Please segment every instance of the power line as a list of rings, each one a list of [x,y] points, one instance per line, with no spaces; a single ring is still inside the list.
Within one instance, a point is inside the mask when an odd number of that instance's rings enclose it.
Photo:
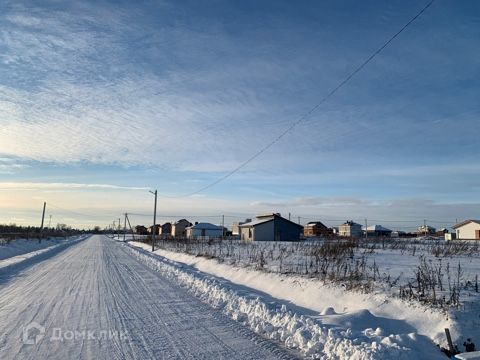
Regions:
[[[87,214],[74,211],[60,207],[49,202],[48,206],[55,208],[64,212],[79,216],[85,217],[104,218],[108,218],[111,216],[109,215],[102,215],[94,214],[96,215],[91,214]]]
[[[365,60],[352,72],[336,86],[313,107],[309,111],[302,115],[279,135],[249,158],[227,173],[216,180],[197,190],[183,195],[172,197],[175,198],[180,198],[192,196],[208,189],[214,186],[230,177],[254,160],[274,145],[311,115],[332,96],[345,85],[380,53],[411,24],[418,18],[432,5],[435,0],[431,0],[413,17],[399,30]]]
[[[184,218],[188,217],[195,218],[218,218],[223,216],[221,214],[217,215],[164,215],[159,213],[158,215],[159,217],[170,218]],[[145,217],[149,217],[153,215],[151,214],[133,213],[129,212],[128,215],[134,216]],[[228,217],[232,217],[234,216],[230,216]],[[224,216],[227,217],[227,215]]]

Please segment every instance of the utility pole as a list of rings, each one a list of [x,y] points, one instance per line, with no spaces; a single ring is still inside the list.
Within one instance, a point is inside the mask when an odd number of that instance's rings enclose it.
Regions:
[[[43,235],[44,219],[46,206],[46,202],[44,202],[43,209],[41,224],[40,231],[39,244],[41,241],[42,235]]]
[[[288,218],[290,222],[291,220],[291,213],[289,211],[289,218]]]
[[[368,237],[368,226],[367,219],[365,219],[365,239],[369,238]]]
[[[301,222],[301,218],[302,217],[298,216],[298,223],[300,226]]]
[[[425,238],[427,234],[426,219],[424,219],[424,220],[424,234]]]
[[[155,239],[156,233],[156,219],[157,201],[157,190],[153,191],[155,192],[149,191],[149,192],[153,194],[154,194],[155,198],[154,207],[154,213],[152,233],[152,253],[154,250]]]
[[[135,236],[134,231],[129,220],[128,215],[127,213],[126,215],[126,219],[128,222],[130,229],[132,233],[132,236],[134,242],[135,240]]]
[[[224,231],[225,227],[224,226],[225,221],[225,217],[226,216],[222,215],[222,241],[224,238],[225,233]]]
[[[126,239],[126,227],[127,217],[127,213],[125,213],[124,226],[124,238],[123,240],[125,243]]]
[[[118,217],[118,223],[117,234],[117,238],[120,239],[121,222],[121,221],[120,217],[119,219]]]

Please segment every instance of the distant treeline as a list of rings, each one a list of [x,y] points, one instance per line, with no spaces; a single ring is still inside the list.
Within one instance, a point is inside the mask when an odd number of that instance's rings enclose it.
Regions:
[[[50,237],[57,237],[70,236],[86,232],[84,230],[74,229],[64,224],[59,224],[55,227],[49,228],[44,227],[42,232],[40,227],[28,226],[19,226],[15,224],[10,224],[8,225],[0,225],[0,237],[3,238],[15,239],[18,238],[36,238],[41,237],[45,238]]]

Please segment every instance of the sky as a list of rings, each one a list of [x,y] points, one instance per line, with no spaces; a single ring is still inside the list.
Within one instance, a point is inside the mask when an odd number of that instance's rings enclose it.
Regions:
[[[428,1],[225,1],[171,1],[1,1],[0,6],[0,223],[39,224],[44,200],[52,222],[84,227],[103,226],[129,212],[133,223],[150,223],[154,197],[147,191],[157,189],[159,222],[186,216],[219,224],[221,215],[227,215],[227,222],[270,211],[305,221],[320,220],[334,226],[348,219],[405,228],[420,225],[425,218],[441,227],[467,218],[480,218],[480,138],[480,53],[477,42],[480,37],[479,1],[437,0],[369,64],[287,135],[231,176],[204,191],[196,192],[221,178],[261,150],[322,99],[424,7]]]

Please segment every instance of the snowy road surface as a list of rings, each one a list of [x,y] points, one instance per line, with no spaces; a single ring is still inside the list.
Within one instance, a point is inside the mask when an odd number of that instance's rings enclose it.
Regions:
[[[0,274],[0,359],[186,359],[190,358],[209,359],[275,359],[292,357],[291,353],[264,339],[200,301],[185,290],[137,260],[121,245],[103,236],[94,236],[73,246],[42,261],[14,272]]]

